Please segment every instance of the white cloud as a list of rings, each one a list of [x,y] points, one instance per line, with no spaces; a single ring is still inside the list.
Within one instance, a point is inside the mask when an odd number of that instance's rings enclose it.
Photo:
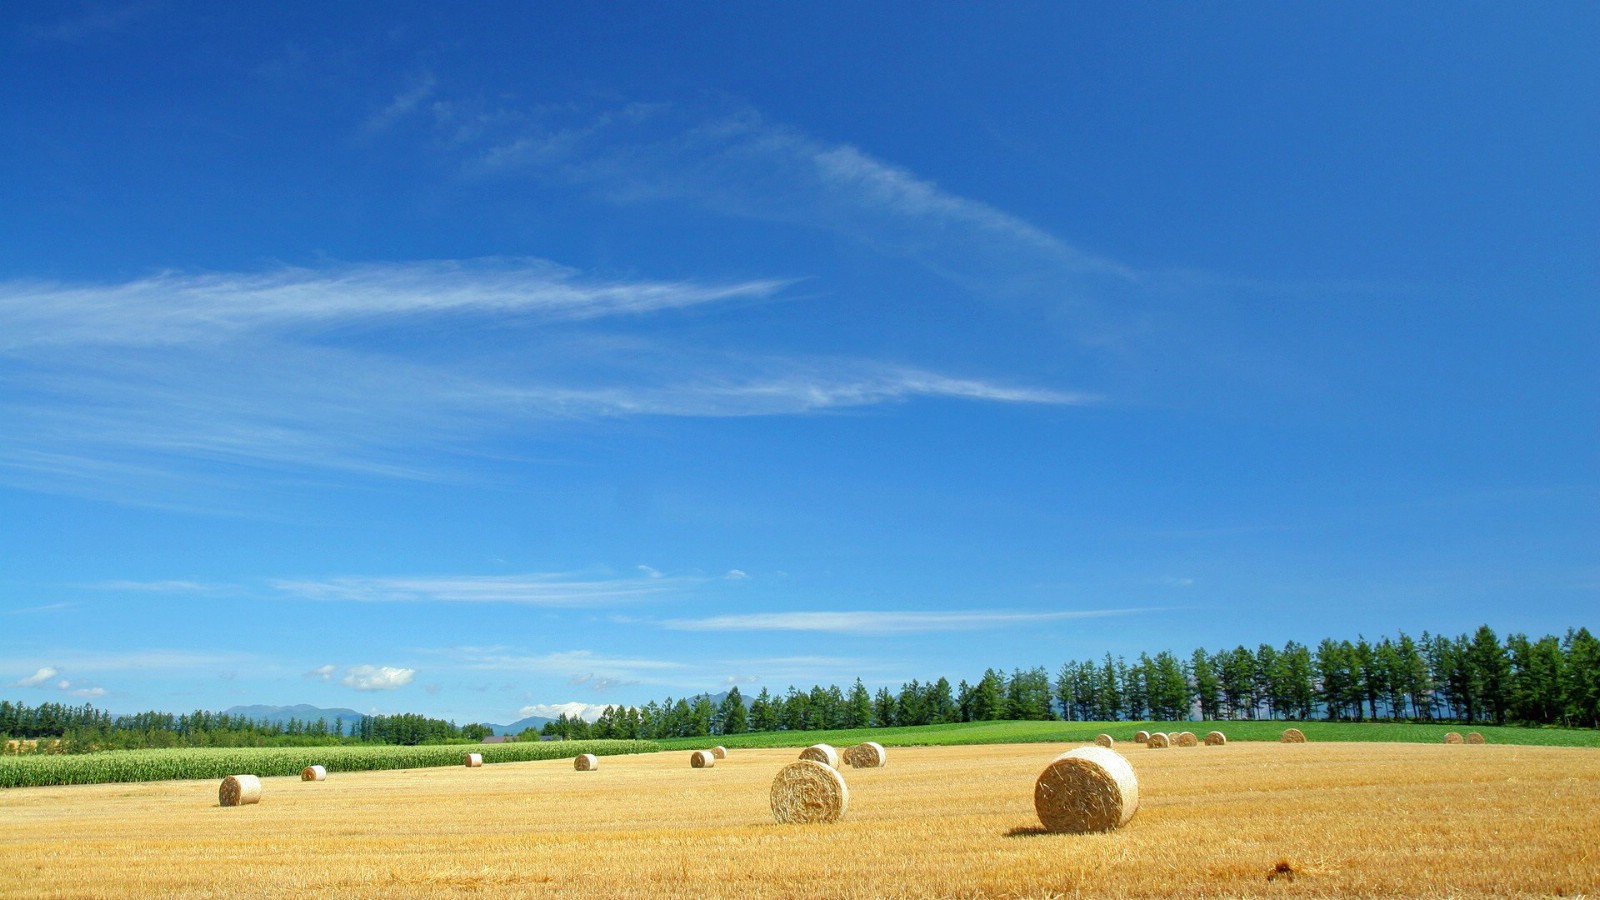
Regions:
[[[505,576],[373,577],[344,577],[322,580],[277,580],[270,583],[275,589],[305,599],[328,601],[380,603],[385,602],[500,603],[555,607],[588,605],[592,603],[635,600],[679,589],[683,583],[656,575],[646,578],[580,578],[569,573]]]
[[[91,687],[75,690],[71,692],[74,696],[90,699],[106,696],[107,692],[104,688],[98,687]]]
[[[60,673],[55,667],[40,667],[34,674],[18,680],[14,684],[21,687],[34,687],[39,686],[55,678]]]
[[[547,262],[488,262],[379,264],[248,273],[167,274],[111,285],[0,281],[0,376],[13,388],[0,397],[0,479],[35,490],[63,490],[166,505],[226,503],[228,486],[246,466],[256,477],[311,467],[385,479],[434,479],[497,455],[503,437],[552,430],[576,419],[652,416],[711,417],[799,414],[928,398],[1007,403],[1070,404],[1094,402],[1090,395],[862,360],[703,349],[671,329],[644,327],[646,317],[673,309],[770,299],[790,283],[780,278],[717,282],[591,280]],[[210,587],[192,581],[112,584],[124,590],[201,591]],[[389,352],[400,343],[418,352]]]
[[[326,664],[304,673],[304,677],[316,679],[323,681],[330,681],[338,666],[331,664]]]
[[[747,573],[739,569],[730,569],[724,576],[725,580],[733,581],[746,580],[750,577]]]
[[[1122,285],[1139,277],[1126,266],[1080,249],[1021,218],[939,186],[850,145],[825,142],[790,127],[772,123],[749,109],[699,119],[669,106],[632,106],[563,125],[519,120],[516,133],[499,136],[467,169],[487,176],[529,173],[586,186],[616,204],[684,198],[726,215],[791,223],[836,232],[875,248],[909,257],[941,274],[971,286],[1027,287],[1059,304],[1064,291],[1094,276]]]
[[[410,684],[416,673],[415,669],[398,667],[361,665],[349,668],[341,683],[356,690],[367,691],[394,690]]]
[[[808,631],[871,635],[1004,628],[1048,622],[1137,614],[1148,610],[1116,609],[1101,610],[1038,612],[967,611],[957,612],[831,611],[785,612],[738,614],[692,619],[674,619],[663,622],[663,626],[675,630],[702,631]]]
[[[563,713],[570,718],[580,718],[593,723],[604,712],[605,706],[573,701],[559,704],[536,704],[523,707],[518,711],[518,718],[539,717],[554,719]]]

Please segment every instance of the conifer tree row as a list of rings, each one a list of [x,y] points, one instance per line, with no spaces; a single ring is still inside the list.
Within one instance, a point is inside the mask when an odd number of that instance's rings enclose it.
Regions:
[[[872,694],[859,678],[847,691],[833,685],[773,694],[766,687],[747,702],[736,687],[717,705],[706,695],[647,703],[641,707],[609,707],[595,724],[572,718],[546,727],[546,733],[575,738],[649,738],[743,733],[747,731],[812,730],[1013,719],[1122,720],[1250,720],[1423,721],[1600,727],[1600,642],[1585,628],[1569,629],[1563,637],[1513,634],[1502,641],[1486,624],[1470,635],[1405,635],[1373,641],[1323,639],[1314,648],[1294,642],[1216,650],[1196,649],[1185,659],[1168,650],[1130,660],[1114,655],[1063,663],[1052,681],[1045,668],[986,671],[975,684],[911,680],[895,692],[884,686]]]

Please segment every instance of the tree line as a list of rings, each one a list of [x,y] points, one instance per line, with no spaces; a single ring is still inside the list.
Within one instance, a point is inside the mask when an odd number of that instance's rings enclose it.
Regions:
[[[564,715],[545,725],[542,734],[574,738],[658,738],[766,731],[882,727],[1007,719],[1059,719],[1091,721],[1278,719],[1282,720],[1415,721],[1600,727],[1600,642],[1585,628],[1569,629],[1563,637],[1513,634],[1503,640],[1486,624],[1470,635],[1400,635],[1375,641],[1324,639],[1313,648],[1291,641],[1282,645],[1194,651],[1185,658],[1168,651],[1066,662],[1052,679],[1046,668],[987,670],[975,684],[912,680],[893,693],[886,686],[870,693],[859,677],[847,691],[833,685],[773,694],[766,688],[748,702],[736,686],[716,702],[708,694],[606,709],[595,723]]]
[[[152,711],[117,717],[87,704],[78,707],[48,702],[36,706],[0,700],[0,735],[8,739],[55,739],[61,752],[79,752],[91,750],[190,747],[306,746],[340,744],[383,744],[412,745],[456,741],[478,741],[492,732],[490,726],[479,724],[459,726],[452,722],[409,713],[393,715],[370,715],[353,722],[291,719],[277,722],[202,710],[181,714]]]

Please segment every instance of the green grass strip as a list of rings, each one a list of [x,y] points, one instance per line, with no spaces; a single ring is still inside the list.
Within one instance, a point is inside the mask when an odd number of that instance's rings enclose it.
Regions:
[[[870,739],[886,746],[936,746],[1004,743],[1070,743],[1091,741],[1103,732],[1120,742],[1132,742],[1136,731],[1192,732],[1202,739],[1211,730],[1222,731],[1230,741],[1277,741],[1287,727],[1299,728],[1311,742],[1388,742],[1443,743],[1446,733],[1479,731],[1490,744],[1590,747],[1600,747],[1600,730],[1582,729],[1504,727],[1443,724],[1247,721],[1121,722],[993,721],[906,727],[808,731],[786,731],[690,738],[662,738],[655,741],[667,749],[698,748],[719,744],[731,748],[800,747],[825,742],[842,748]]]

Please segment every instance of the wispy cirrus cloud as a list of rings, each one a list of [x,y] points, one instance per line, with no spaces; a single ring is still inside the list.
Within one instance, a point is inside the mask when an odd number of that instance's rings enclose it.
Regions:
[[[665,620],[660,625],[671,630],[700,631],[798,631],[864,635],[876,635],[1006,628],[1050,622],[1132,615],[1152,611],[1141,609],[1107,609],[1038,612],[974,611],[916,612],[890,611],[809,611],[736,614],[698,618]]]
[[[686,308],[766,301],[790,283],[781,279],[706,282],[597,280],[542,261],[478,261],[292,268],[260,273],[167,274],[116,284],[0,283],[0,374],[9,388],[0,398],[0,480],[35,490],[68,489],[127,498],[221,495],[226,485],[319,470],[387,479],[435,479],[474,461],[498,459],[506,439],[553,434],[566,423],[636,416],[712,417],[801,414],[932,397],[984,402],[1063,404],[1094,402],[1089,395],[945,374],[904,364],[699,346],[653,318]]]
[[[318,580],[274,580],[270,584],[277,591],[303,599],[333,602],[391,603],[481,603],[560,607],[584,606],[598,602],[632,601],[683,589],[694,580],[660,575],[640,577],[588,578],[565,574],[529,574],[508,576],[368,577],[341,577]]]
[[[1092,277],[1116,284],[1137,283],[1142,276],[1126,265],[1082,249],[1013,214],[952,191],[852,145],[823,141],[791,126],[772,122],[749,108],[704,114],[665,104],[634,104],[565,119],[543,116],[499,116],[503,130],[482,136],[467,171],[487,177],[531,174],[584,186],[613,203],[624,204],[673,200],[692,202],[724,215],[796,224],[838,233],[882,251],[910,258],[941,274],[987,293],[1043,292],[1058,301]]]

